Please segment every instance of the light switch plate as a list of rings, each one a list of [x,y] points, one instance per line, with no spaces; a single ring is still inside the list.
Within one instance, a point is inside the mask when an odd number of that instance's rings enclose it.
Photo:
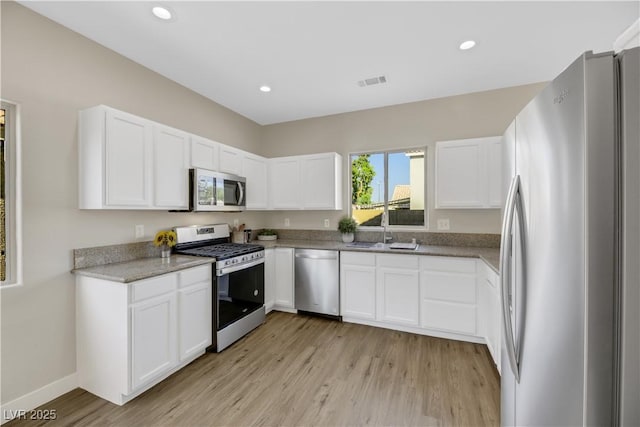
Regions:
[[[450,226],[449,219],[438,219],[437,222],[437,229],[440,230],[449,230],[450,228]]]
[[[144,225],[136,225],[135,228],[135,239],[144,237]]]
[[[289,227],[290,225],[290,220],[289,218],[285,218],[284,221],[284,225],[285,227]]]

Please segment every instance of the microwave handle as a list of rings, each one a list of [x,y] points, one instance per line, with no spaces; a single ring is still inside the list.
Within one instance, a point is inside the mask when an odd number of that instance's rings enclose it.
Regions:
[[[244,192],[243,185],[241,182],[237,182],[237,188],[239,192],[238,205],[242,205],[244,201]]]

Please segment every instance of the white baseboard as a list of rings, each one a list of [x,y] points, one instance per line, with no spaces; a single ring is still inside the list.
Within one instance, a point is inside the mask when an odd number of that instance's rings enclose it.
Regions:
[[[30,411],[78,387],[78,383],[77,372],[55,381],[25,395],[6,403],[0,404],[0,425],[5,423],[14,418],[27,417],[29,420]],[[46,408],[52,410],[56,408]]]

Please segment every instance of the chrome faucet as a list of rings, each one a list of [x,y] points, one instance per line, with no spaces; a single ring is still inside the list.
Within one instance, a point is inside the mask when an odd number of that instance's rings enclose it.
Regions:
[[[385,244],[393,240],[393,238],[391,235],[387,236],[388,230],[387,231],[388,223],[388,214],[383,212],[381,218],[381,224],[383,228],[383,236],[382,243]]]

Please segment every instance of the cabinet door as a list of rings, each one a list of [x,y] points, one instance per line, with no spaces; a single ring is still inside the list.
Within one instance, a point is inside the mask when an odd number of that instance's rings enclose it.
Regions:
[[[131,382],[133,390],[172,369],[177,363],[177,338],[176,326],[177,322],[176,299],[176,293],[171,293],[152,298],[131,306],[131,363],[132,375]]]
[[[476,261],[471,259],[448,257],[434,257],[426,256],[421,258],[421,327],[436,329],[470,335],[477,335],[477,308]]]
[[[188,175],[189,153],[189,135],[172,128],[156,125],[154,131],[154,206],[165,208],[188,208]]]
[[[493,326],[491,322],[491,304],[489,287],[486,275],[480,274],[478,275],[477,286],[477,334],[484,337],[489,348],[491,351],[491,341],[493,338]]]
[[[341,280],[340,284],[341,298],[341,313],[344,318],[356,318],[370,320],[376,320],[376,272],[374,266],[351,265],[341,265]]]
[[[379,297],[378,304],[378,320],[402,325],[419,326],[419,272],[408,270],[385,267],[382,267],[377,269],[377,288]]]
[[[378,320],[397,324],[415,326],[419,325],[419,261],[418,256],[381,254],[376,256],[377,304],[377,316]]]
[[[485,156],[480,142],[476,138],[467,140],[438,142],[436,146],[436,208],[454,208],[458,207],[473,208],[480,208],[485,205],[486,191],[485,185],[486,179],[484,164]]]
[[[185,288],[178,291],[178,306],[179,320],[178,324],[179,332],[179,356],[181,361],[193,356],[206,349],[212,342],[212,284],[210,278],[208,281],[199,283]]]
[[[488,293],[488,319],[490,331],[488,341],[488,346],[498,370],[500,373],[501,367],[501,363],[500,359],[501,355],[501,350],[502,328],[500,292],[498,275],[494,272],[490,270],[487,275]]]
[[[202,168],[210,170],[217,171],[219,167],[218,165],[219,161],[219,144],[213,141],[193,135],[191,137],[191,144],[190,167],[193,168]]]
[[[219,163],[219,171],[225,173],[237,175],[241,175],[242,171],[242,151],[226,145],[220,143],[219,148],[219,152],[220,156]]]
[[[105,142],[105,205],[113,207],[151,207],[150,172],[151,165],[152,135],[151,122],[129,114],[110,109],[106,111]]]
[[[303,209],[342,209],[342,203],[341,178],[342,176],[340,156],[336,154],[320,154],[322,155],[307,156],[301,157],[301,181],[303,190],[301,196]]]
[[[271,311],[275,303],[275,251],[272,247],[268,249],[265,249],[265,294],[265,308],[267,313]]]
[[[502,208],[502,148],[501,139],[495,138],[488,141],[486,145],[487,159],[488,189],[488,206],[495,208]]]
[[[275,248],[275,305],[285,308],[294,308],[294,250],[291,248]]]
[[[242,174],[246,179],[247,188],[246,205],[247,209],[266,209],[268,206],[268,186],[267,163],[267,159],[257,156],[249,155],[245,155],[243,159],[243,169]]]
[[[276,209],[301,209],[300,194],[300,161],[296,158],[279,158],[277,159],[271,159],[269,167],[270,179],[269,192],[271,200],[271,208]]]

